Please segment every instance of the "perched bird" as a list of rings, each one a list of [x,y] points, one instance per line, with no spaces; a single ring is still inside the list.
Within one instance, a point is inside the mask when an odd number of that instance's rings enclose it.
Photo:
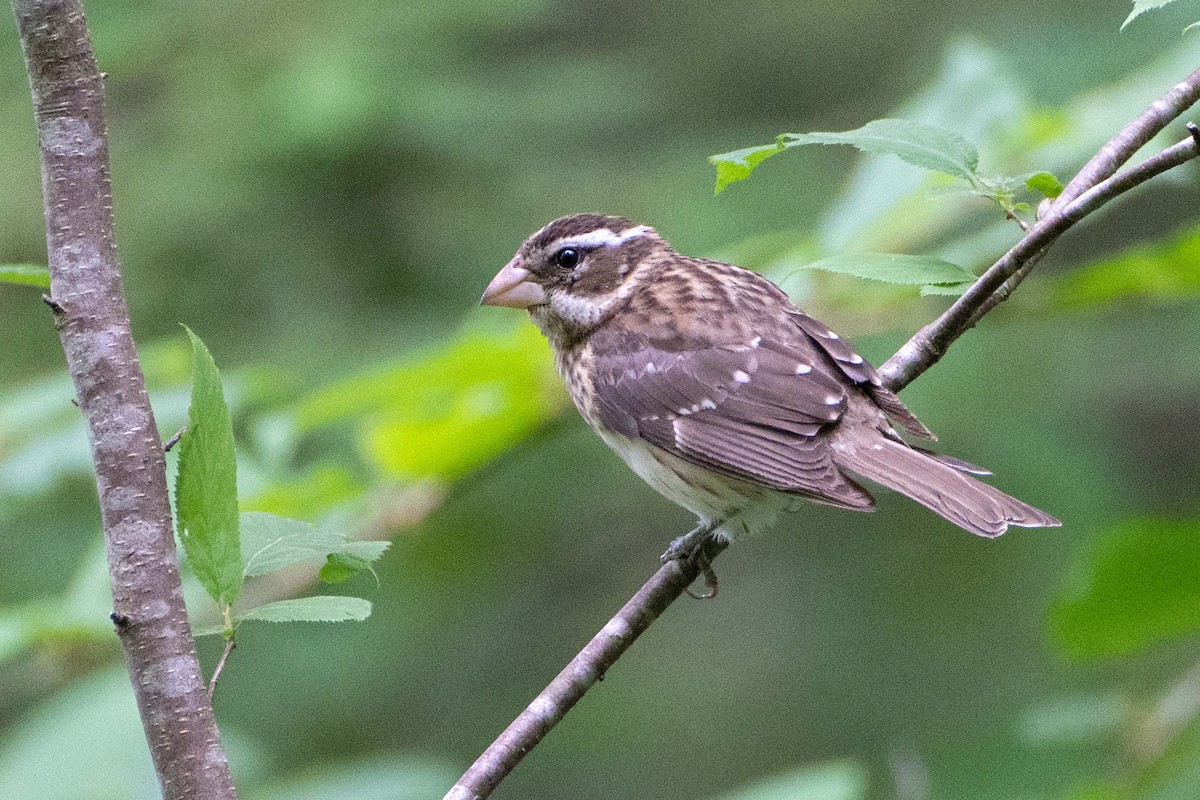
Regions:
[[[907,444],[893,425],[917,437],[936,438],[880,380],[874,368],[832,330],[795,307],[783,291],[759,274],[728,264],[680,255],[653,228],[616,216],[578,214],[559,218],[529,237],[484,291],[482,304],[527,309],[550,343],[561,375],[582,417],[653,489],[699,516],[698,528],[673,542],[663,559],[690,556],[711,536],[732,538],[766,525],[801,499],[857,511],[874,511],[874,499],[859,481],[865,479],[906,495],[965,530],[984,537],[1000,536],[1009,526],[1052,527],[1060,521],[968,475],[988,473],[962,461]]]

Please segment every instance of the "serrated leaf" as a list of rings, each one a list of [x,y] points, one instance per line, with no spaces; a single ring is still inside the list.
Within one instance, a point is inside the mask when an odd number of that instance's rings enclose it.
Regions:
[[[232,605],[240,595],[243,579],[242,560],[240,550],[236,468],[232,422],[224,397],[220,375],[210,353],[201,340],[185,326],[192,348],[192,387],[188,429],[181,440],[176,491],[177,517],[181,541],[192,571],[208,593],[218,604]]]
[[[1151,644],[1200,630],[1200,521],[1183,522],[1148,518],[1131,520],[1108,530],[1082,569],[1078,570],[1053,604],[1048,622],[1054,639],[1066,654],[1076,657],[1116,656],[1132,653]]]
[[[955,286],[974,281],[976,277],[973,273],[955,264],[928,256],[866,252],[850,252],[818,260],[798,268],[803,269],[816,269],[897,284],[918,286],[939,285]]]
[[[785,149],[782,141],[778,140],[772,144],[745,148],[725,153],[713,155],[707,159],[716,167],[716,179],[713,194],[720,194],[729,184],[748,178],[758,164]]]
[[[36,265],[0,265],[0,283],[32,286],[50,289],[50,277],[48,268]]]
[[[299,622],[324,622],[361,621],[368,618],[372,607],[370,602],[361,598],[340,596],[315,596],[277,601],[260,606],[238,615],[238,621]]]
[[[1176,0],[1134,0],[1132,10],[1121,26],[1121,30],[1128,26],[1132,21],[1144,13],[1148,11],[1163,7],[1175,1]]]
[[[925,285],[921,287],[920,292],[921,296],[949,296],[958,297],[965,293],[973,284],[973,282],[963,282],[952,284],[935,284]]]
[[[322,566],[319,572],[319,577],[322,582],[330,584],[336,584],[344,582],[365,569],[370,567],[371,561],[356,555],[342,552],[343,553],[330,553],[326,558],[326,564]]]
[[[262,575],[308,560],[327,558],[330,554],[341,553],[369,563],[379,558],[391,544],[385,541],[350,541],[343,535],[328,528],[263,512],[243,512],[241,516],[242,548],[245,557],[243,571],[247,577]]]
[[[714,193],[719,194],[729,184],[747,178],[760,163],[786,149],[806,144],[848,144],[873,155],[895,155],[910,164],[963,179],[973,186],[981,180],[977,174],[978,152],[974,145],[961,135],[942,127],[903,119],[879,119],[854,130],[841,132],[782,133],[774,144],[751,147],[712,156],[708,159],[718,169]]]
[[[978,154],[976,147],[960,134],[943,127],[903,119],[880,119],[868,123],[857,129],[844,132],[818,132],[799,134],[784,134],[784,147],[802,144],[849,144],[865,152],[877,155],[894,155],[915,166],[961,178],[973,184],[977,180]]]
[[[1052,199],[1057,198],[1061,193],[1065,187],[1057,177],[1048,172],[1038,172],[1028,177],[1025,182],[1027,188],[1038,193],[1047,198]]]
[[[287,518],[263,512],[244,512],[240,515],[242,530],[242,551],[244,555],[243,573],[248,577],[266,574],[305,560],[320,558],[347,545],[347,539],[336,532],[321,528],[309,522]]]

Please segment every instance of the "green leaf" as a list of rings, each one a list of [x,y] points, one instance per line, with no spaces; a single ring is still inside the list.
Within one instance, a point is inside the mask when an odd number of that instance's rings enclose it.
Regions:
[[[524,438],[559,413],[566,406],[566,397],[554,370],[546,341],[533,326],[525,324],[510,332],[468,333],[448,345],[400,365],[388,366],[330,386],[304,400],[295,411],[300,430],[347,422],[358,425],[360,447],[368,461],[388,476],[410,481],[428,478],[447,480],[458,479]]]
[[[330,584],[336,584],[344,582],[365,569],[370,568],[371,560],[349,553],[331,553],[326,557],[327,563],[320,568],[319,577],[322,582]]]
[[[1038,172],[1028,177],[1025,182],[1026,187],[1032,191],[1036,192],[1047,198],[1053,199],[1058,197],[1065,187],[1058,178],[1051,173],[1047,172]]]
[[[867,771],[859,764],[849,761],[844,761],[793,770],[753,785],[745,789],[723,796],[722,800],[860,800],[866,796],[868,781]]]
[[[719,194],[730,184],[748,178],[756,166],[768,158],[784,150],[785,146],[781,137],[774,144],[751,147],[710,156],[708,160],[716,167],[716,180],[713,194]]]
[[[299,622],[324,622],[361,621],[368,618],[372,607],[370,602],[360,598],[341,596],[314,596],[302,598],[277,601],[260,606],[238,615],[238,621]]]
[[[780,135],[775,144],[752,147],[712,156],[708,159],[717,167],[716,193],[720,193],[728,184],[747,178],[762,161],[786,149],[807,144],[848,144],[873,155],[895,155],[915,166],[947,174],[965,180],[973,186],[977,183],[978,152],[974,145],[959,134],[943,127],[902,119],[879,119],[854,130],[842,132],[817,132]]]
[[[306,522],[282,517],[262,512],[244,512],[240,515],[241,523],[242,549],[244,556],[243,572],[247,577],[263,575],[303,561],[328,557],[333,554],[343,554],[350,558],[361,560],[368,564],[378,559],[391,545],[385,541],[351,541],[338,532]]]
[[[306,560],[320,558],[347,545],[346,538],[335,532],[321,528],[309,522],[287,518],[263,512],[243,512],[240,516],[244,575],[248,577],[263,575]]]
[[[965,293],[973,284],[973,282],[964,282],[952,284],[934,284],[922,286],[920,290],[921,296],[949,296],[958,297]]]
[[[1142,14],[1148,11],[1163,7],[1175,1],[1176,0],[1134,0],[1132,10],[1121,26],[1121,30],[1128,26],[1131,22]]]
[[[224,397],[220,375],[210,353],[201,340],[185,326],[192,348],[193,357],[191,402],[188,428],[181,441],[176,489],[177,517],[181,541],[192,570],[207,592],[220,605],[232,605],[239,597],[243,580],[243,567],[240,549],[236,467],[232,422]]]
[[[0,283],[32,286],[50,289],[50,275],[47,267],[32,265],[0,265]]]
[[[1105,533],[1087,562],[1072,577],[1052,606],[1049,623],[1054,640],[1067,655],[1081,658],[1125,655],[1156,643],[1200,630],[1200,521],[1181,522],[1148,518],[1128,521]]]
[[[880,119],[868,123],[857,129],[844,132],[817,132],[801,134],[785,134],[785,147],[803,144],[848,144],[868,153],[878,155],[895,155],[914,166],[951,175],[972,183],[977,179],[978,153],[974,145],[961,135],[943,127],[903,119]]]
[[[816,269],[903,285],[928,286],[958,286],[964,283],[969,284],[977,278],[973,273],[955,264],[932,257],[897,254],[866,252],[850,252],[818,260],[802,266],[798,269]]]

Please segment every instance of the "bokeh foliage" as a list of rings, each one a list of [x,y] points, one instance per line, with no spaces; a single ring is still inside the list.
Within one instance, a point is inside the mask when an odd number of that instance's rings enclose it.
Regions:
[[[730,258],[779,278],[804,306],[857,340],[877,363],[945,302],[904,287],[799,267],[861,251],[922,254],[977,272],[1019,235],[992,204],[891,156],[862,161],[828,148],[797,148],[713,200],[708,155],[773,140],[780,130],[850,130],[875,117],[904,117],[950,128],[976,144],[986,175],[1050,171],[1063,178],[1126,120],[1200,62],[1200,51],[1169,7],[1117,34],[1121,12],[1078,0],[1023,9],[943,2],[752,3],[735,16],[718,4],[560,5],[534,0],[496,3],[102,3],[87,9],[110,93],[116,215],[135,329],[164,439],[187,420],[191,352],[176,323],[195,328],[220,362],[237,440],[240,505],[394,544],[370,572],[347,578],[344,592],[371,598],[374,616],[355,626],[247,626],[218,691],[217,710],[245,797],[435,797],[647,575],[664,543],[689,521],[638,483],[570,413],[539,335],[512,314],[472,311],[482,287],[526,234],[560,212],[604,209],[655,223],[682,251]],[[496,797],[1190,798],[1200,759],[1195,713],[1198,607],[1200,346],[1195,280],[1199,267],[1195,169],[1146,188],[1065,241],[1033,281],[904,395],[953,453],[993,468],[1000,486],[1063,517],[1067,527],[980,543],[894,498],[868,518],[816,507],[723,556],[721,601],[676,607],[512,777]],[[0,286],[3,350],[0,365],[0,796],[140,799],[155,791],[111,633],[86,445],[38,287]],[[45,261],[29,100],[12,23],[0,21],[0,176],[0,265]],[[313,593],[323,553],[247,591],[247,604]],[[211,638],[200,643],[209,669],[220,650]],[[104,758],[82,758],[103,738]]]

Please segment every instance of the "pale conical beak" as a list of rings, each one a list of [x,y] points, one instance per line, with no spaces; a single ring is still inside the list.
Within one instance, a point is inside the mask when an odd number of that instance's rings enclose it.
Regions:
[[[527,308],[547,302],[546,291],[532,279],[530,271],[520,266],[518,257],[514,257],[492,280],[487,287],[481,299],[481,304],[486,305],[517,308]]]

